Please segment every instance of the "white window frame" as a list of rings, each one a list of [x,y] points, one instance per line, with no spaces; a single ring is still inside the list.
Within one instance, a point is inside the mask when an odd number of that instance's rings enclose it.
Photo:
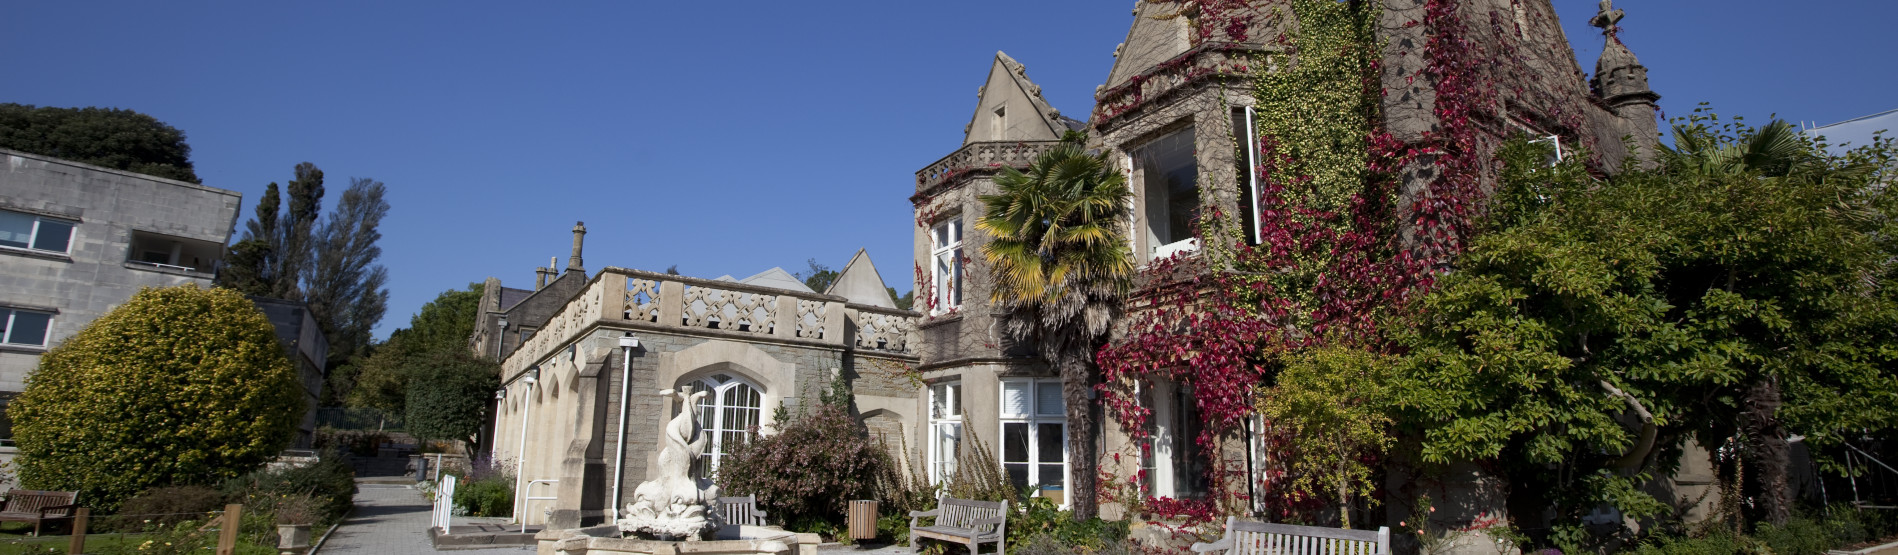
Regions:
[[[1193,143],[1192,152],[1195,174],[1193,189],[1194,201],[1201,211],[1205,208],[1201,191],[1205,184],[1200,182],[1198,174],[1202,168],[1198,158],[1197,142],[1200,129],[1195,125],[1188,125],[1159,135],[1128,150],[1129,175],[1138,177],[1138,194],[1141,204],[1140,225],[1136,225],[1132,232],[1144,237],[1148,243],[1144,263],[1167,258],[1184,253],[1196,253],[1201,249],[1196,237],[1172,237],[1171,221],[1159,221],[1153,214],[1156,204],[1170,204],[1173,192],[1165,191],[1165,201],[1150,194],[1147,172],[1142,166],[1142,154],[1148,149],[1185,133]],[[1155,226],[1168,226],[1169,242],[1161,243]]]
[[[1181,474],[1191,472],[1191,457],[1201,456],[1197,451],[1196,438],[1181,433],[1190,428],[1189,423],[1181,421],[1187,411],[1182,403],[1192,402],[1191,392],[1183,392],[1181,384],[1141,382],[1136,385],[1136,400],[1149,411],[1147,424],[1148,434],[1140,453],[1141,468],[1150,472],[1142,484],[1149,496],[1178,498],[1203,495],[1204,491],[1182,491],[1178,486],[1180,479],[1194,480]]]
[[[929,478],[933,484],[946,484],[955,474],[960,442],[964,428],[964,417],[962,405],[962,385],[960,380],[933,384],[929,387],[928,402],[930,433],[928,441]],[[950,436],[955,446],[952,452],[941,452],[944,435]],[[942,406],[947,410],[937,411],[939,397],[943,399]]]
[[[0,249],[70,255],[79,222],[65,219],[49,217],[31,213],[8,210],[0,210],[0,212],[33,218],[25,247],[19,247],[8,245],[0,245]],[[39,242],[41,231],[41,224],[48,221],[68,226],[64,250],[52,250],[32,246]]]
[[[965,230],[960,215],[941,221],[931,227],[931,268],[932,290],[931,315],[939,315],[961,308],[963,287],[967,270],[963,266],[963,250]],[[948,267],[944,267],[944,255],[950,256]]]
[[[688,409],[700,411],[700,425],[706,432],[709,439],[707,448],[701,459],[704,463],[700,470],[706,478],[714,476],[726,451],[722,432],[731,431],[745,432],[746,428],[763,425],[763,410],[764,390],[742,378],[731,374],[722,373],[698,378],[689,382],[697,390],[702,389],[708,393],[699,404]],[[758,405],[749,407],[725,404],[724,394],[740,386],[748,387],[758,401]],[[732,428],[743,422],[725,423],[726,412],[730,407],[753,411],[752,422],[745,428]]]
[[[48,347],[51,341],[51,336],[57,322],[57,314],[45,311],[16,308],[8,306],[0,306],[0,311],[6,311],[5,315],[0,317],[0,322],[5,324],[4,328],[0,328],[0,344],[23,347],[43,349]],[[47,316],[46,326],[39,343],[26,343],[16,342],[13,334],[16,329],[15,321],[19,313],[27,313]]]
[[[1062,453],[1061,471],[1058,484],[1062,487],[1063,497],[1061,507],[1069,506],[1071,463],[1072,454],[1068,450],[1068,435],[1065,407],[1050,412],[1040,406],[1038,391],[1043,387],[1051,387],[1060,392],[1061,382],[1057,377],[1036,379],[1004,379],[999,385],[997,409],[999,414],[997,433],[1002,442],[996,455],[1004,468],[1005,478],[1007,464],[1023,464],[1019,461],[1007,461],[1007,435],[1005,431],[1009,424],[1025,424],[1028,431],[1027,461],[1028,471],[1028,485],[1033,486],[1055,485],[1039,474],[1044,463],[1040,459],[1040,446],[1044,438],[1040,437],[1041,424],[1059,424],[1062,430],[1062,436],[1053,440],[1059,442]],[[1027,412],[1019,414],[1007,413],[1007,390],[1011,384],[1026,384],[1028,388]],[[1041,494],[1038,487],[1035,495]]]

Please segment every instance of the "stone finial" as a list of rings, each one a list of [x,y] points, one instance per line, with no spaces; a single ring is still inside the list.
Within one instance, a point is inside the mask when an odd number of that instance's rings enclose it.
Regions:
[[[571,271],[584,271],[582,257],[583,240],[586,233],[586,229],[583,222],[577,221],[573,230],[573,239],[572,250],[569,264],[567,269]]]
[[[1602,29],[1605,43],[1591,83],[1597,94],[1612,105],[1636,103],[1653,103],[1659,98],[1650,88],[1645,67],[1618,37],[1619,28],[1618,23],[1626,16],[1622,10],[1613,8],[1612,0],[1602,0],[1599,5],[1600,12],[1590,20],[1590,24]]]
[[[1623,10],[1613,8],[1612,0],[1600,0],[1598,14],[1591,18],[1590,25],[1603,29],[1604,34],[1612,37],[1616,34],[1618,22],[1626,16]]]

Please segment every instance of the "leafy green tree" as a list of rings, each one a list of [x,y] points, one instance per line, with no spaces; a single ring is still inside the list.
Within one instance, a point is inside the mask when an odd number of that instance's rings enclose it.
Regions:
[[[1746,454],[1761,519],[1780,524],[1787,516],[1785,438],[1799,432],[1817,449],[1836,444],[1852,430],[1890,429],[1898,420],[1898,385],[1891,380],[1898,297],[1893,290],[1893,199],[1880,185],[1891,160],[1888,142],[1843,158],[1807,156],[1805,146],[1786,156],[1737,156],[1737,165],[1686,155],[1652,171],[1630,170],[1604,180],[1593,179],[1576,163],[1544,168],[1538,149],[1519,142],[1503,149],[1505,165],[1486,230],[1421,302],[1418,321],[1391,322],[1391,334],[1408,352],[1394,368],[1390,390],[1402,424],[1422,433],[1422,456],[1427,462],[1492,461],[1505,468],[1519,492],[1548,492],[1560,517],[1571,522],[1603,502],[1637,518],[1665,508],[1638,488],[1650,475],[1671,471],[1669,456],[1689,437],[1709,446],[1733,445]],[[1689,125],[1677,142],[1687,152],[1786,152],[1770,145],[1781,130],[1734,127],[1725,132]]]
[[[353,177],[351,185],[313,236],[313,256],[304,274],[306,300],[314,317],[324,328],[329,338],[331,367],[362,354],[372,341],[371,330],[384,317],[387,301],[387,269],[376,262],[381,254],[379,225],[390,209],[384,198],[387,189],[380,181]]]
[[[1066,141],[1037,158],[1025,172],[1005,167],[995,180],[999,193],[980,197],[985,209],[976,226],[990,237],[981,249],[994,285],[990,298],[1006,314],[1001,318],[1005,333],[1036,346],[1039,357],[1060,373],[1068,426],[1068,457],[1075,478],[1070,485],[1075,519],[1085,521],[1097,513],[1097,423],[1091,394],[1099,380],[1094,355],[1105,343],[1112,324],[1122,311],[1122,298],[1135,271],[1130,250],[1124,238],[1130,192],[1123,176],[1101,155],[1087,155],[1076,141]]]
[[[82,108],[39,107],[10,103],[0,103],[0,148],[15,150],[193,183],[200,183],[189,158],[191,150],[183,132],[150,116],[130,110],[92,107]]]
[[[405,371],[409,378],[404,397],[405,422],[409,433],[424,438],[462,439],[473,445],[480,443],[479,433],[489,418],[489,402],[499,385],[499,369],[496,363],[462,349],[447,352],[429,351],[423,356],[410,356]]]
[[[812,258],[807,260],[808,267],[807,271],[795,273],[794,277],[802,280],[805,285],[813,291],[820,293],[825,292],[840,274],[826,265],[822,264]]]
[[[173,484],[209,485],[253,471],[289,443],[305,407],[297,375],[267,318],[245,297],[228,289],[203,289],[188,285],[161,289],[147,288],[44,355],[19,398],[9,408],[20,453],[17,463],[23,483],[33,488],[81,491],[80,503],[106,511],[148,487]]]
[[[1285,459],[1289,490],[1336,497],[1343,529],[1352,527],[1351,510],[1354,498],[1375,499],[1377,470],[1369,464],[1391,446],[1391,419],[1388,409],[1389,394],[1384,389],[1391,362],[1388,357],[1353,347],[1329,346],[1288,354],[1272,386],[1262,388],[1256,405],[1267,426],[1275,427],[1278,437],[1300,438],[1288,447],[1294,449]]]
[[[466,289],[444,291],[412,317],[408,327],[396,330],[387,341],[352,366],[353,379],[334,385],[351,406],[375,408],[390,414],[404,414],[412,433],[433,438],[471,439],[488,417],[488,402],[498,385],[499,369],[495,362],[469,354],[466,342],[474,328],[482,289],[479,283],[471,283]]]

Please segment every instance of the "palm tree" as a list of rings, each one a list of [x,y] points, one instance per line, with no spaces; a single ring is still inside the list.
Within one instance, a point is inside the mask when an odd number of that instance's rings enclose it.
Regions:
[[[982,249],[993,287],[990,300],[1001,309],[1003,330],[1017,340],[1034,344],[1040,358],[1060,373],[1068,430],[1068,458],[1073,479],[1069,493],[1076,520],[1092,519],[1098,512],[1096,482],[1098,464],[1096,420],[1090,395],[1097,381],[1095,354],[1107,339],[1111,324],[1122,314],[1122,298],[1135,271],[1126,237],[1130,191],[1124,177],[1101,155],[1088,155],[1075,141],[1067,140],[1037,158],[1025,172],[1005,167],[995,180],[999,193],[980,197],[986,211],[976,225],[990,237]]]

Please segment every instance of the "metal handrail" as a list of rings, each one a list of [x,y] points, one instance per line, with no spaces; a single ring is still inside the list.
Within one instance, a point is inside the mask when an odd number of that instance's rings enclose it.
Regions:
[[[535,500],[554,500],[558,499],[557,495],[549,497],[536,497],[528,495],[523,498],[521,513],[523,514],[518,515],[522,526],[521,533],[526,533],[527,523],[526,513],[529,505]],[[538,479],[527,482],[523,488],[523,494],[531,494],[531,490],[534,485],[538,483],[543,483],[551,485],[558,485],[559,479]]]

